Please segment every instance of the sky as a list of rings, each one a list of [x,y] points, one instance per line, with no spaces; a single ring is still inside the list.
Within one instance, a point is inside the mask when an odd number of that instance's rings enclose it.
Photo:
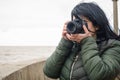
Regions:
[[[61,38],[61,34],[63,26],[65,22],[71,19],[71,11],[75,5],[81,2],[81,1],[88,2],[95,2],[103,9],[106,14],[108,19],[112,26],[113,24],[113,5],[112,0],[0,0],[0,46],[57,46]],[[118,0],[118,14],[120,18],[120,11],[119,4],[120,6],[120,1]]]

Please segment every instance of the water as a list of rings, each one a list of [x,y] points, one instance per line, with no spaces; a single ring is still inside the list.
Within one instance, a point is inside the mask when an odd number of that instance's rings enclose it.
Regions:
[[[46,58],[50,56],[54,50],[56,48],[53,46],[3,46],[5,47],[0,46],[0,64],[11,63],[24,61],[28,61],[33,59],[37,59]]]

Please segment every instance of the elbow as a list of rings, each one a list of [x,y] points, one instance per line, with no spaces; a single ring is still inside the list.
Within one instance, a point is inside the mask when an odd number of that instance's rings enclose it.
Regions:
[[[50,78],[55,79],[59,78],[60,75],[59,74],[54,68],[53,66],[48,66],[48,64],[46,63],[43,68],[43,72],[46,76]]]
[[[45,75],[46,76],[49,78],[55,79],[59,78],[59,76],[53,73],[50,73],[52,72],[47,69],[43,68],[43,72]]]

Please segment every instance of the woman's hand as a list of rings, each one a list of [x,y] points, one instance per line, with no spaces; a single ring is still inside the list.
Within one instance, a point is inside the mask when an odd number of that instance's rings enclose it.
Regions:
[[[66,34],[67,39],[72,40],[70,41],[75,41],[79,43],[82,42],[80,41],[87,37],[92,36],[92,35],[88,30],[84,24],[83,27],[85,33],[83,34],[84,33],[74,34]]]
[[[69,34],[68,33],[66,28],[69,21],[67,21],[64,25],[62,33],[62,37],[67,40],[69,40],[68,37],[69,36],[71,35]]]

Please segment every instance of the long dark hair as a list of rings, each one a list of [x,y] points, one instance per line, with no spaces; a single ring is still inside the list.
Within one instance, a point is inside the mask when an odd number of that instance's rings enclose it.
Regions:
[[[118,39],[118,35],[113,32],[111,28],[107,18],[104,12],[103,11],[96,3],[91,2],[89,3],[80,3],[74,7],[71,13],[71,17],[73,21],[73,16],[83,16],[87,18],[92,22],[95,27],[98,27],[98,30],[96,32],[97,36],[97,40],[101,41],[111,39]]]

